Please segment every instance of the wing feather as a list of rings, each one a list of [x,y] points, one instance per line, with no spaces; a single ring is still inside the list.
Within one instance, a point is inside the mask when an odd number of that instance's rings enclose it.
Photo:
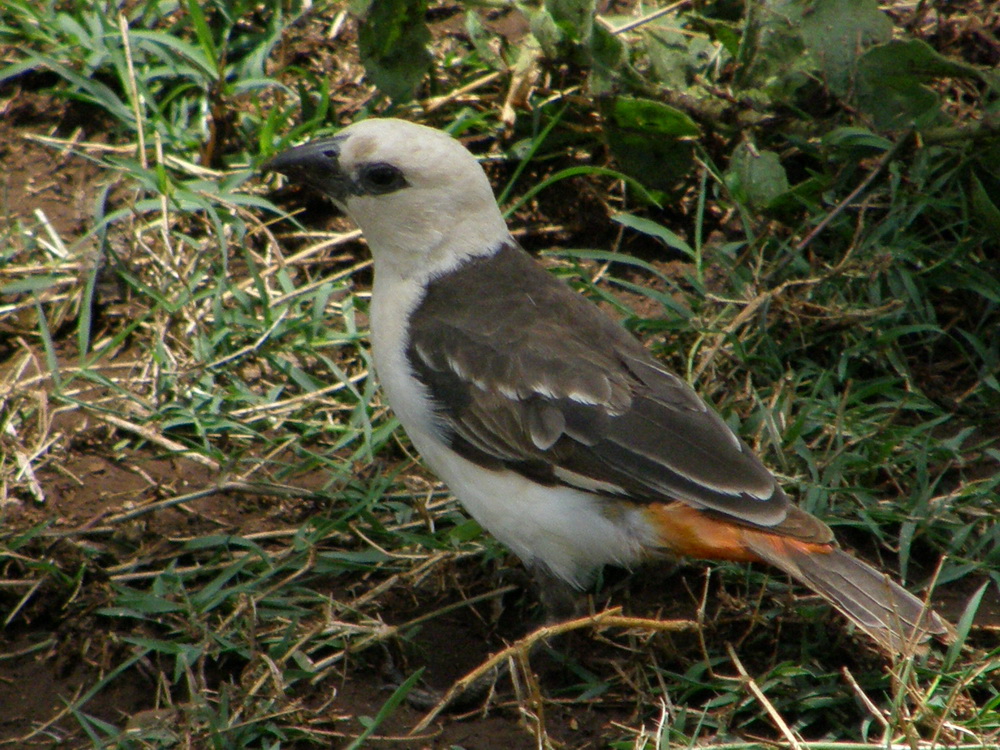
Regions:
[[[408,358],[416,376],[426,385],[436,409],[443,434],[457,452],[484,466],[520,471],[539,481],[596,489],[642,502],[680,500],[752,525],[774,527],[786,520],[789,502],[771,474],[713,410],[685,382],[656,362],[639,343],[600,310],[545,271],[519,248],[510,244],[493,255],[471,260],[433,283],[411,318]]]

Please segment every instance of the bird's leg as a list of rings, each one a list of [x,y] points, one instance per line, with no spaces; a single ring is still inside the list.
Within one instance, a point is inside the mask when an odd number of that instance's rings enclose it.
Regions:
[[[569,583],[555,575],[545,565],[537,564],[530,569],[532,584],[542,608],[542,619],[528,630],[555,624],[579,617],[584,613],[586,598]],[[451,711],[468,709],[486,700],[497,681],[506,676],[510,670],[510,661],[504,661],[479,677],[463,691],[452,699],[447,707]],[[419,710],[427,710],[437,706],[444,696],[440,691],[427,687],[416,687],[407,695],[406,702]],[[384,647],[383,672],[391,685],[401,685],[406,677],[396,665],[389,648]],[[543,642],[539,641],[532,646],[528,656],[535,654]]]
[[[586,598],[579,593],[574,587],[563,579],[555,575],[543,564],[536,564],[532,569],[534,582],[538,592],[538,597],[543,609],[543,625],[550,625],[579,617],[584,613]]]

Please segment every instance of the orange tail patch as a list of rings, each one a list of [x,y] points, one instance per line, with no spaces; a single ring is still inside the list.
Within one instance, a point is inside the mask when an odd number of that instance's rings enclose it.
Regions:
[[[919,644],[932,634],[946,640],[952,637],[952,627],[922,602],[869,564],[842,551],[835,544],[827,526],[802,511],[790,508],[788,518],[772,530],[740,525],[678,502],[667,504],[653,504],[645,509],[646,517],[656,530],[661,546],[681,555],[710,559],[769,563],[795,578],[825,599],[889,652],[907,654],[920,650]]]
[[[776,555],[782,557],[787,553],[783,551],[790,548],[800,553],[815,554],[827,554],[835,549],[833,545],[811,543],[787,537],[780,534],[760,531],[715,517],[680,502],[667,504],[651,504],[646,511],[647,517],[656,529],[661,545],[675,554],[703,559],[745,562],[771,562],[773,557],[766,558],[753,550],[752,546],[759,546],[762,542],[774,548]],[[752,535],[755,545],[748,545],[747,538]]]

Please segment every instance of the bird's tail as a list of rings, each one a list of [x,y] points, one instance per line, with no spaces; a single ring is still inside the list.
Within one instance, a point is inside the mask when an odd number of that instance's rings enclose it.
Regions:
[[[742,535],[744,544],[755,556],[787,573],[820,595],[888,651],[903,654],[915,652],[930,635],[947,639],[953,631],[950,625],[922,602],[884,574],[861,560],[832,545],[811,544],[754,530],[749,530]]]
[[[828,527],[813,516],[792,506],[785,521],[771,529],[740,524],[715,514],[708,513],[681,502],[650,505],[646,513],[657,531],[659,545],[676,554],[702,558],[767,563],[782,570],[820,595],[889,652],[904,654],[912,653],[932,635],[949,640],[953,632],[951,626],[922,602],[878,570],[838,548]]]

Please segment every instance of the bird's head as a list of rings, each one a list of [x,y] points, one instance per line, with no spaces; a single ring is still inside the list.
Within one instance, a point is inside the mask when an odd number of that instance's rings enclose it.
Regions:
[[[263,167],[325,193],[361,228],[376,260],[376,273],[391,273],[404,278],[426,277],[445,272],[467,257],[495,251],[509,236],[488,181],[476,158],[457,141],[442,131],[395,119],[369,119],[353,124],[331,138],[310,142],[277,155]]]

